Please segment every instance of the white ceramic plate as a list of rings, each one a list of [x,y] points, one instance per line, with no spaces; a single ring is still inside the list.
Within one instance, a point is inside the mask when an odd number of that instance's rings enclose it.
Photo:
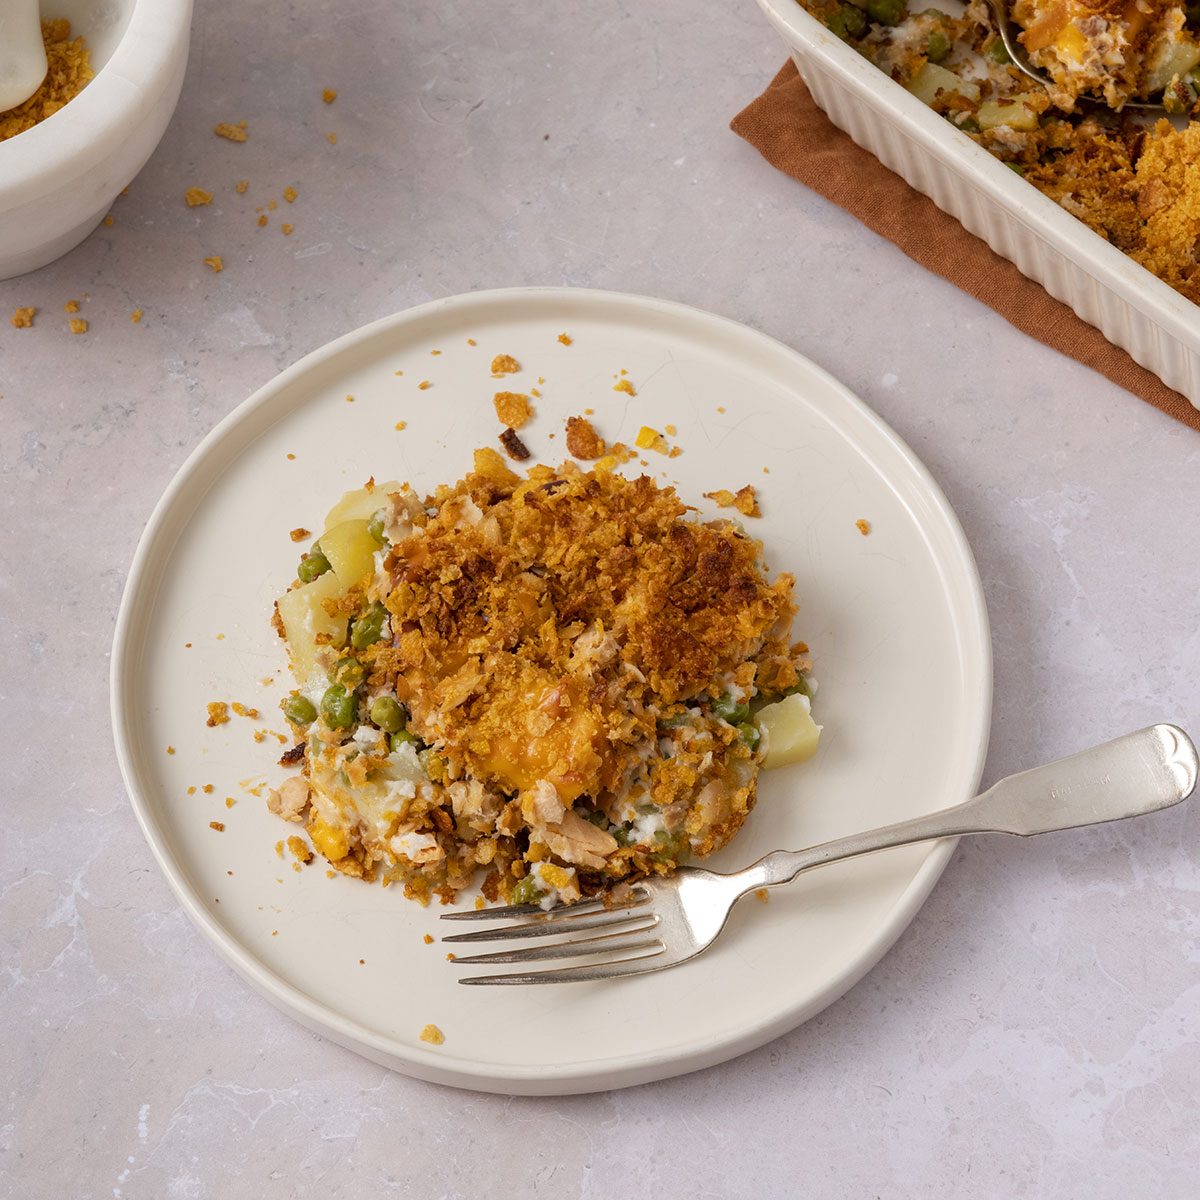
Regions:
[[[405,900],[400,892],[327,875],[318,862],[297,872],[273,848],[291,832],[248,789],[282,779],[277,740],[253,741],[261,722],[241,717],[209,729],[205,704],[222,699],[261,709],[268,728],[285,728],[275,706],[288,685],[283,648],[267,621],[272,602],[289,581],[300,549],[287,535],[297,525],[316,530],[331,501],[368,477],[409,479],[421,492],[462,476],[477,445],[496,445],[495,389],[540,390],[535,421],[522,434],[543,462],[564,456],[563,419],[591,408],[602,436],[632,442],[641,424],[677,426],[678,458],[647,453],[648,469],[705,509],[702,491],[756,484],[765,515],[746,524],[765,542],[770,569],[794,572],[802,607],[795,629],[813,648],[824,742],[815,761],[762,776],[758,806],[741,835],[712,865],[733,870],[778,847],[798,847],[945,807],[974,793],[984,761],[990,712],[991,652],[980,582],[957,520],[927,472],[893,433],[837,382],[790,349],[731,321],[654,299],[566,289],[520,289],[452,297],[382,320],[307,356],[239,407],[208,436],[179,472],[152,516],[133,563],[113,646],[112,709],[117,751],[135,810],[157,859],[189,915],[240,974],[303,1024],[383,1064],[428,1080],[498,1092],[564,1094],[635,1084],[714,1064],[769,1041],[821,1010],[866,973],[907,925],[947,862],[953,843],[899,849],[820,871],[772,893],[769,906],[744,901],[716,946],[695,963],[635,980],[541,988],[466,989],[438,943],[438,913]],[[489,376],[496,353],[515,355],[525,370],[500,384]],[[418,1040],[427,1022],[445,1031],[441,1047]],[[635,398],[612,389],[622,369],[638,390]]]

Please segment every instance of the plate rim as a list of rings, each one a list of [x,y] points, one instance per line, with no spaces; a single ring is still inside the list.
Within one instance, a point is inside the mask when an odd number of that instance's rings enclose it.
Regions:
[[[878,963],[912,921],[951,858],[958,838],[935,841],[886,918],[856,954],[852,967],[836,976],[804,1004],[786,1010],[703,1047],[681,1051],[678,1047],[606,1060],[581,1060],[557,1066],[465,1063],[434,1051],[396,1042],[322,1004],[270,969],[209,913],[174,857],[147,798],[140,791],[130,734],[135,714],[126,714],[124,701],[133,669],[137,635],[132,616],[147,581],[154,583],[151,567],[180,492],[229,433],[297,379],[378,334],[454,308],[555,299],[645,310],[693,322],[718,324],[790,358],[819,379],[880,433],[911,471],[943,523],[971,594],[960,615],[971,620],[964,632],[976,643],[978,684],[975,753],[967,768],[964,790],[970,795],[982,776],[990,736],[993,672],[991,637],[982,580],[959,519],[931,472],[896,432],[844,384],[793,347],[741,321],[674,300],[610,290],[546,285],[485,289],[442,297],[381,317],[314,348],[265,382],[217,422],[183,461],[157,501],[140,536],[128,572],[114,628],[110,667],[110,716],[117,759],[125,789],[142,832],[170,888],[188,916],[225,962],[271,1003],[305,1027],[383,1066],[428,1082],[500,1094],[569,1095],[637,1085],[717,1065],[759,1047],[806,1022],[851,989]]]

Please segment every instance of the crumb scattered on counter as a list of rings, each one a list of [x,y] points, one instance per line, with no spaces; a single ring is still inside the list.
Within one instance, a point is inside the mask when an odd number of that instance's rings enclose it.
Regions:
[[[635,440],[635,444],[638,448],[654,450],[665,454],[668,448],[663,434],[649,426],[641,426]]]
[[[168,745],[166,748],[166,753],[169,755],[174,755],[176,752],[174,745]]]
[[[257,219],[257,223],[258,227],[265,227],[268,223],[268,218],[266,214],[261,214]]]
[[[345,397],[345,401],[349,403],[355,403],[355,397],[351,394],[347,394]]]
[[[494,356],[491,365],[491,372],[493,376],[501,376],[516,373],[521,370],[520,365],[513,356],[505,354]]]
[[[71,333],[75,335],[83,334],[87,332],[89,327],[89,322],[85,319],[76,317],[70,319],[68,323]]]
[[[214,785],[210,783],[203,785],[201,790],[205,794],[212,794],[215,789]]]
[[[298,193],[296,189],[291,186],[286,186],[283,192],[284,199],[289,203],[293,203],[297,199]]]
[[[397,431],[402,431],[407,428],[407,421],[401,420],[395,423],[394,429]]]
[[[207,703],[208,717],[206,723],[208,727],[215,727],[230,722],[228,703],[221,701]]]
[[[303,527],[297,527],[290,531],[289,535],[291,542],[299,542],[311,537],[310,531]]]
[[[115,218],[113,214],[109,214],[104,217],[102,224],[106,227],[111,227],[115,225]]]
[[[193,207],[209,205],[213,199],[213,194],[210,192],[198,187],[190,187],[185,193],[185,201],[188,207]]]
[[[238,702],[233,702],[232,706],[232,711],[237,715],[253,720],[257,720],[261,714],[256,708],[246,706]]]
[[[204,258],[204,264],[210,267],[214,273],[220,273],[223,269],[223,259],[220,255],[215,255]]]
[[[231,797],[225,797],[225,805],[228,810],[235,806],[237,802],[235,798]]]
[[[558,335],[557,340],[559,343],[565,346],[569,346],[573,344],[573,339],[565,332]]]
[[[498,419],[505,425],[513,429],[521,429],[534,414],[529,395],[507,391],[501,391],[494,394],[493,401]]]
[[[331,104],[336,100],[338,93],[335,89],[325,88],[322,93],[322,99],[325,104]]]
[[[613,391],[624,393],[630,396],[636,396],[637,392],[632,382],[627,379],[622,378],[613,385]]]
[[[334,132],[330,132],[326,134],[327,141],[332,145],[336,145],[338,140],[338,135]]]
[[[607,448],[604,440],[585,417],[569,417],[566,423],[566,441],[568,452],[573,456],[582,460],[594,460],[603,456]]]
[[[249,184],[249,179],[243,179],[237,181],[234,186],[235,193],[243,194],[248,190]]]
[[[14,312],[10,320],[12,327],[20,329],[32,327],[37,311],[36,307],[18,307]]]
[[[64,312],[69,314],[79,312],[80,308],[79,301],[72,299],[66,302],[64,306]]]
[[[756,899],[762,903],[765,904],[769,903],[769,892],[767,888],[758,888],[754,894]]]
[[[871,525],[868,520],[859,518],[855,523],[858,530],[863,536],[868,536],[871,531]]]
[[[93,77],[88,49],[82,37],[71,40],[71,21],[64,19],[41,21],[41,28],[48,66],[47,74],[36,92],[21,104],[5,112],[0,112],[0,142],[26,131],[52,115],[74,98]]]
[[[235,124],[223,122],[216,125],[213,131],[217,136],[236,143],[243,143],[247,141],[248,134],[246,121],[242,121]]]
[[[421,1041],[434,1045],[442,1045],[445,1040],[443,1032],[435,1025],[431,1023],[425,1025],[421,1031],[419,1036]]]
[[[288,461],[293,461],[296,459],[296,455],[293,453],[287,453],[286,457]]]
[[[432,385],[431,381],[427,380],[419,382],[418,386],[419,390],[425,390],[431,387]]]
[[[132,311],[130,315],[131,324],[140,324],[144,315],[144,310],[139,308]]]
[[[532,455],[520,437],[513,428],[506,428],[499,436],[500,441],[509,457],[515,461],[527,461]]]
[[[427,933],[423,935],[423,941],[425,945],[433,944],[434,940],[433,936]]]
[[[290,236],[294,231],[294,225],[287,223],[281,224],[281,231],[284,236]]]
[[[214,820],[209,822],[209,828],[222,833],[225,829],[225,823]]]
[[[466,340],[468,345],[473,347],[477,346],[476,340],[468,337]]]

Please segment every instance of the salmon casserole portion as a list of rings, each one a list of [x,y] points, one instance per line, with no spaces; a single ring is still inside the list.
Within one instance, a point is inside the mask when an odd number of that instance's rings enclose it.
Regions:
[[[300,560],[296,580],[276,605],[275,626],[287,642],[297,687],[282,705],[299,743],[289,757],[303,766],[268,802],[281,817],[304,824],[315,849],[343,874],[403,885],[407,896],[448,902],[475,881],[488,899],[548,905],[595,892],[618,880],[671,871],[688,856],[702,857],[729,843],[755,804],[758,769],[810,757],[817,748],[806,645],[790,642],[793,578],[766,578],[760,545],[732,521],[700,521],[669,487],[599,469],[533,467],[523,479],[485,448],[465,478],[422,499],[407,484],[370,482],[335,505],[318,540]]]

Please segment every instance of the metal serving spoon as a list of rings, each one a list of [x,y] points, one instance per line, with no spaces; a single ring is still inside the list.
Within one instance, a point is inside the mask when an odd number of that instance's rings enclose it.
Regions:
[[[997,31],[1012,62],[1020,71],[1043,86],[1049,88],[1054,86],[1051,79],[1032,65],[1025,49],[1018,39],[1008,12],[1007,0],[987,0]],[[1125,102],[1122,111],[1126,109],[1164,114],[1166,110],[1162,103],[1129,100]],[[1079,100],[1107,108],[1103,100],[1084,94],[1078,97]]]

